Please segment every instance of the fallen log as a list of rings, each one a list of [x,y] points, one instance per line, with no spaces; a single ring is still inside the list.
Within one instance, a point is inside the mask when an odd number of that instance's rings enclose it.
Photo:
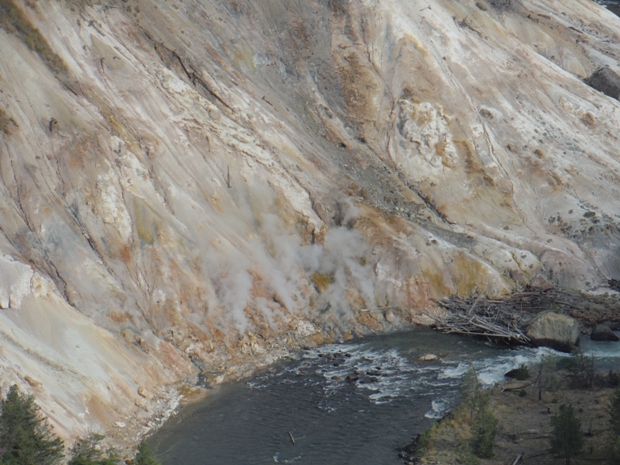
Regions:
[[[439,317],[435,319],[434,327],[442,332],[459,334],[505,340],[521,344],[527,344],[531,341],[522,331],[518,322],[514,321],[509,315],[499,312],[489,314],[479,309],[477,315],[470,315],[469,312],[473,307],[469,307],[467,313],[453,309],[444,317]]]
[[[434,327],[442,332],[483,337],[505,343],[521,345],[530,345],[531,341],[525,333],[525,329],[530,320],[541,311],[556,308],[567,313],[577,310],[582,310],[587,307],[587,302],[583,295],[576,295],[557,289],[542,289],[528,288],[522,292],[516,292],[504,299],[493,298],[488,300],[482,293],[467,298],[456,296],[436,302],[445,312],[445,316],[435,318]]]

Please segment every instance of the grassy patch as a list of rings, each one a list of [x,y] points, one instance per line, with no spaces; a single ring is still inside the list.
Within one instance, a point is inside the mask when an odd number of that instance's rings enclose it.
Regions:
[[[421,435],[416,453],[419,464],[430,465],[440,465],[456,463],[475,464],[480,463],[472,452],[470,445],[473,435],[473,419],[470,409],[463,403],[442,420],[437,423]]]
[[[36,53],[47,66],[57,75],[67,75],[67,69],[61,58],[55,54],[39,30],[32,26],[30,22],[19,7],[11,0],[0,0],[0,27],[20,38],[29,49]]]

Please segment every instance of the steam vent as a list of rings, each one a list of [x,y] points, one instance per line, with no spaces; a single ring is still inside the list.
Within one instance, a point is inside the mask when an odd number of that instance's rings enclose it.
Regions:
[[[134,444],[164,421],[200,372],[213,384],[242,378],[297,349],[430,323],[442,310],[436,302],[448,296],[502,296],[527,286],[595,291],[620,278],[620,131],[619,81],[620,18],[588,0],[0,0],[0,386],[3,397],[13,383],[34,396],[56,431],[66,441],[100,430],[119,444]]]

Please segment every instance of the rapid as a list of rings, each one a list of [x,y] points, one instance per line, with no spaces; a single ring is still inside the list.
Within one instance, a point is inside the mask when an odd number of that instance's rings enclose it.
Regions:
[[[482,340],[442,334],[426,329],[367,338],[353,342],[305,350],[244,382],[226,384],[215,388],[204,401],[186,408],[149,441],[164,465],[193,465],[266,464],[281,463],[359,465],[400,464],[397,449],[447,413],[458,401],[460,384],[470,365],[474,367],[481,383],[489,386],[503,379],[506,372],[524,363],[532,365],[546,357],[565,358],[569,356],[544,348],[507,349]],[[618,367],[620,360],[620,347],[611,343],[595,343],[585,339],[582,343],[584,353],[594,355],[600,368]],[[430,354],[437,356],[436,360],[420,360]]]

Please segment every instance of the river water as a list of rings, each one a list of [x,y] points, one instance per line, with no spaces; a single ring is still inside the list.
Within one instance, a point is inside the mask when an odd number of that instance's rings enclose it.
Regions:
[[[606,7],[607,8],[611,11],[620,16],[620,0],[596,0],[596,2]]]
[[[551,350],[524,348],[509,350],[478,340],[421,329],[405,333],[372,337],[356,342],[302,351],[291,359],[281,362],[246,382],[232,383],[218,387],[202,402],[186,408],[148,442],[164,465],[212,465],[293,463],[304,464],[372,465],[402,464],[395,449],[409,442],[412,436],[428,428],[434,420],[441,417],[457,402],[460,382],[471,363],[475,366],[481,382],[489,385],[502,379],[505,372],[521,364],[540,361],[543,356],[567,357]],[[583,342],[584,351],[595,355],[601,368],[620,368],[620,344]],[[439,354],[439,361],[421,362],[419,357],[428,353]],[[348,381],[346,376],[358,377],[357,381]]]

